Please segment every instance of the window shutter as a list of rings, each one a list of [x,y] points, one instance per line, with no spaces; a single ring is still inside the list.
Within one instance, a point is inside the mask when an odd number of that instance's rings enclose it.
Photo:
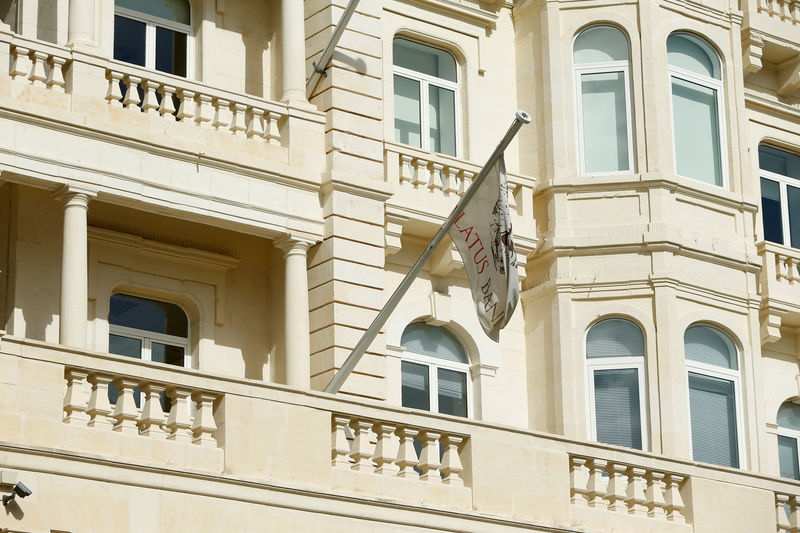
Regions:
[[[642,436],[638,369],[595,370],[594,376],[595,410],[597,441],[605,443],[639,449],[642,449]]]
[[[723,466],[739,467],[734,388],[733,382],[689,372],[689,381],[693,459]]]

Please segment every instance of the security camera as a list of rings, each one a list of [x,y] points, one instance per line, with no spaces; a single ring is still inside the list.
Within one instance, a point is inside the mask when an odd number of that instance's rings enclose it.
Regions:
[[[24,498],[32,494],[31,490],[21,482],[18,482],[14,485],[12,494],[3,496],[2,499],[3,505],[6,506],[9,502],[14,500],[18,495],[20,498]]]

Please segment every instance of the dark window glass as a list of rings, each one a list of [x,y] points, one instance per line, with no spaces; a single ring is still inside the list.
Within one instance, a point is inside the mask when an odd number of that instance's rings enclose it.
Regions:
[[[151,361],[180,366],[184,366],[184,348],[176,346],[167,345],[155,342],[151,342]]]
[[[188,337],[188,321],[185,313],[180,307],[174,304],[156,301],[124,294],[113,294],[110,300],[110,310],[108,319],[110,324],[181,337]]]
[[[783,244],[783,234],[780,191],[780,185],[776,182],[762,177],[761,183],[762,217],[764,228],[764,236],[767,241]]]
[[[438,382],[438,408],[440,413],[466,417],[467,415],[467,394],[466,373],[440,368],[439,367],[437,376]]]
[[[187,41],[187,35],[183,33],[160,27],[156,27],[156,47],[155,68],[160,71],[186,77]]]
[[[642,437],[638,369],[614,369],[612,370],[598,370],[594,372],[595,410],[597,441],[637,449],[642,449]]]
[[[112,334],[109,334],[109,353],[128,357],[141,359],[142,355],[141,350],[141,340]],[[109,401],[112,405],[116,403],[119,395],[119,389],[109,382],[108,391],[108,397]],[[134,401],[136,406],[140,408],[140,390],[138,386],[134,390]]]
[[[137,21],[117,15],[115,16],[114,37],[114,59],[142,66],[145,66],[146,30],[146,23]]]
[[[800,189],[787,185],[787,199],[789,218],[790,246],[794,248],[800,248]]]
[[[402,406],[425,410],[430,410],[430,396],[429,369],[427,365],[420,364],[402,361],[401,365],[402,387]]]
[[[779,435],[778,440],[779,461],[780,475],[781,477],[800,480],[800,476],[798,470],[798,460],[797,441],[795,438]]]

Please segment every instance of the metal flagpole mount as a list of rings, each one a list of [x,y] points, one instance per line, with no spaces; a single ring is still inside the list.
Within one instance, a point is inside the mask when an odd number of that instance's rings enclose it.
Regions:
[[[448,217],[439,229],[423,252],[392,294],[326,388],[324,392],[336,394],[347,378],[405,294],[428,260],[445,236],[459,214],[475,194],[478,188],[488,175],[491,169],[501,156],[522,126],[531,122],[531,117],[526,111],[518,110],[511,125],[480,171]]]
[[[311,97],[321,77],[327,77],[326,71],[328,64],[341,37],[360,0],[350,0],[343,13],[329,41],[317,61],[312,62],[313,68],[311,75],[307,81],[306,92],[307,99]]]

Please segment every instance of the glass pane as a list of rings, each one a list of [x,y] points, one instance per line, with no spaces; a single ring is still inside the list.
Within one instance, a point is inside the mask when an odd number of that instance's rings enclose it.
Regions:
[[[455,94],[453,91],[429,85],[429,107],[430,147],[431,151],[456,156]]]
[[[113,57],[118,60],[142,66],[145,66],[146,28],[146,24],[142,22],[136,21],[120,16],[115,16],[114,37],[114,48]]]
[[[685,355],[686,359],[734,370],[738,369],[737,352],[731,340],[727,335],[713,327],[698,324],[687,329],[685,335]]]
[[[186,34],[160,27],[156,27],[156,62],[155,66],[157,70],[181,76],[186,76],[187,44],[187,38]]]
[[[176,346],[167,345],[155,342],[151,342],[151,360],[157,362],[169,364],[182,367],[184,366],[184,348]]]
[[[689,373],[690,404],[693,456],[695,460],[726,466],[739,467],[734,390],[733,382],[693,373]]]
[[[683,34],[673,34],[668,37],[667,42],[668,64],[705,76],[720,79],[719,70],[719,62],[717,56],[710,47],[696,38]]]
[[[587,74],[581,75],[581,94],[585,172],[596,173],[622,171],[629,171],[627,117],[625,86],[625,75],[620,72]]]
[[[407,407],[425,410],[430,410],[430,395],[429,372],[428,366],[420,364],[402,361],[401,366],[402,394],[402,406]]]
[[[115,0],[115,6],[125,8],[149,15],[184,24],[190,24],[190,6],[188,1],[184,0]]]
[[[438,410],[441,413],[465,417],[467,416],[467,386],[466,373],[440,368],[438,370]]]
[[[609,26],[596,26],[583,31],[576,39],[574,45],[574,60],[575,64],[628,60],[628,43],[626,37],[619,29]]]
[[[779,409],[777,415],[777,425],[782,428],[790,429],[800,431],[800,405],[787,401],[782,404]]]
[[[780,196],[780,185],[776,182],[765,178],[761,178],[762,217],[764,229],[764,238],[768,241],[783,244],[782,210]]]
[[[185,312],[177,305],[119,293],[112,295],[110,300],[109,323],[116,325],[182,337],[188,337],[188,321]]]
[[[141,341],[137,339],[111,334],[109,336],[109,353],[134,358],[141,358]]]
[[[594,324],[587,334],[587,358],[612,357],[627,357],[644,356],[644,339],[640,328],[631,321],[623,319],[607,319]]]
[[[638,449],[642,449],[642,436],[639,389],[638,370],[633,369],[597,370],[594,373],[595,412],[597,440],[604,443]]]
[[[393,44],[393,57],[394,65],[456,83],[456,62],[453,56],[446,51],[403,39],[394,39]]]
[[[765,145],[759,145],[759,164],[761,169],[785,176],[800,179],[800,157],[792,153]]]
[[[468,364],[469,360],[466,351],[461,343],[455,335],[443,327],[429,325],[422,322],[415,322],[407,326],[401,335],[401,345],[406,351],[450,361]]]
[[[800,189],[791,186],[787,186],[787,199],[789,219],[789,228],[790,246],[796,248],[800,248]]]
[[[720,148],[719,127],[716,90],[673,77],[672,82],[672,94],[675,152],[678,174],[704,182],[722,186],[722,166]]]
[[[394,75],[395,141],[417,147],[421,147],[421,123],[420,82],[400,76]]]
[[[800,480],[800,473],[798,470],[798,462],[797,439],[780,435],[778,437],[778,447],[780,474],[781,477]]]

